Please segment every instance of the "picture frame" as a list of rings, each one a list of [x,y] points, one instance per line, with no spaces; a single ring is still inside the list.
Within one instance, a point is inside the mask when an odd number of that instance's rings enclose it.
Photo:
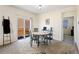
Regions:
[[[45,21],[46,25],[50,25],[50,18],[47,18]]]

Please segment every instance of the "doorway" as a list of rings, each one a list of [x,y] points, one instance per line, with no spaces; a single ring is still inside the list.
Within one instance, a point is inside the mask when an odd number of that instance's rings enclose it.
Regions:
[[[30,33],[31,28],[30,30],[31,23],[31,20],[30,19],[26,19],[28,20],[25,20],[25,37],[28,37]]]
[[[23,18],[19,17],[21,18],[18,18],[18,39],[20,39],[24,38],[24,22]]]
[[[74,44],[74,16],[70,16],[72,17],[63,17],[63,36],[64,42],[71,44]]]
[[[18,39],[23,39],[29,36],[31,28],[31,20],[29,19],[18,18]]]

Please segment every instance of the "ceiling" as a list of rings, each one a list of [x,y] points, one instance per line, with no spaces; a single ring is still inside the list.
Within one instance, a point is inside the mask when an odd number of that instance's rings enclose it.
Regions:
[[[14,7],[15,7],[29,11],[33,13],[40,14],[41,13],[45,13],[45,12],[57,10],[69,7],[74,6],[72,5],[42,5],[42,7],[41,8],[37,7],[40,5],[14,5]]]

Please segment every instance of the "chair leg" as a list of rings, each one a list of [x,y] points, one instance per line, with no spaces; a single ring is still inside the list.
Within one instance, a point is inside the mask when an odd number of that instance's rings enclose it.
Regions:
[[[30,43],[31,45],[32,48],[32,44],[33,40],[32,39]]]
[[[40,44],[39,40],[39,36],[37,36],[37,45],[39,48],[39,42]]]
[[[39,47],[39,39],[37,42],[37,46]]]
[[[46,40],[47,42],[47,46],[48,44],[48,39]]]
[[[51,43],[51,40],[49,40],[49,43]]]

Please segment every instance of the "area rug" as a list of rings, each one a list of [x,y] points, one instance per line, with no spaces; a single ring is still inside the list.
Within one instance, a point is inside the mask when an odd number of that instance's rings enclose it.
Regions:
[[[62,42],[56,42],[46,48],[45,50],[46,54],[75,54],[79,51],[77,51],[75,46]]]
[[[53,41],[53,42],[47,45],[42,45],[42,44],[38,47],[33,49],[36,51],[37,51],[39,52],[34,54],[77,54],[78,52],[76,47],[75,46],[75,45],[68,44],[64,42],[58,41]]]

